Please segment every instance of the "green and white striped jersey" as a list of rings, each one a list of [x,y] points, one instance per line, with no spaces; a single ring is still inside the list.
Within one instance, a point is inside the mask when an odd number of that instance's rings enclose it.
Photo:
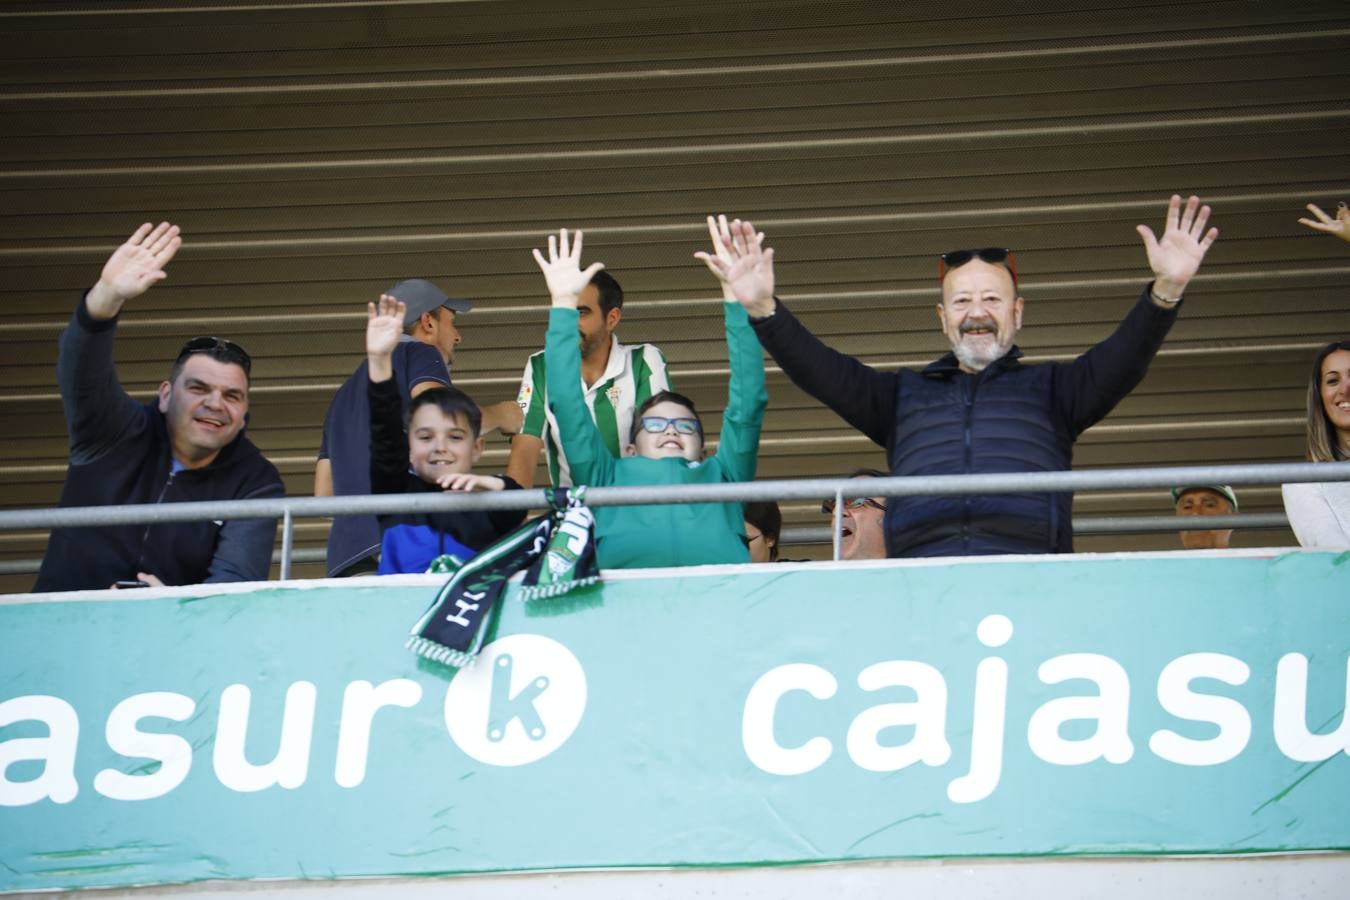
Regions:
[[[631,346],[621,345],[613,334],[607,370],[593,386],[582,385],[586,404],[607,447],[617,459],[628,442],[635,410],[651,396],[670,387],[665,358],[658,348],[650,344]],[[551,483],[555,486],[571,486],[568,464],[557,439],[557,423],[547,403],[544,354],[541,350],[530,357],[524,371],[517,400],[524,417],[521,433],[540,438],[544,444]]]

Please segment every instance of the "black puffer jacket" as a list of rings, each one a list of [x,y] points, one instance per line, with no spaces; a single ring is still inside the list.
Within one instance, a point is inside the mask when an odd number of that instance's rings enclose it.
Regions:
[[[1022,364],[1018,348],[977,375],[963,372],[950,352],[921,371],[877,371],[820,343],[780,302],[773,317],[751,321],[763,346],[797,385],[820,400],[886,450],[890,473],[899,476],[1055,471],[1071,469],[1073,443],[1083,431],[1103,418],[1140,382],[1176,317],[1176,308],[1165,310],[1150,303],[1148,287],[1112,335],[1070,363]],[[889,557],[1072,552],[1071,492],[959,496],[921,496],[890,499],[884,519]]]

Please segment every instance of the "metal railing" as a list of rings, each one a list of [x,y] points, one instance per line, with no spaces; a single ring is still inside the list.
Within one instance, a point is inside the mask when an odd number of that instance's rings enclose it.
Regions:
[[[326,497],[299,497],[213,502],[194,502],[0,511],[0,531],[249,518],[281,519],[280,577],[288,579],[294,556],[294,519],[352,515],[544,508],[547,504],[544,489],[485,493],[440,493]],[[1216,484],[1237,485],[1350,481],[1350,462],[1220,465],[876,478],[866,479],[866,496],[967,495],[1062,492]],[[834,499],[834,559],[839,555],[839,529],[844,498],[860,494],[859,479],[829,478],[692,485],[667,485],[587,488],[586,502],[593,507],[661,504]],[[1207,530],[1242,527],[1275,528],[1286,523],[1279,513],[1203,517],[1104,517],[1075,524],[1075,533],[1123,533],[1162,530]]]

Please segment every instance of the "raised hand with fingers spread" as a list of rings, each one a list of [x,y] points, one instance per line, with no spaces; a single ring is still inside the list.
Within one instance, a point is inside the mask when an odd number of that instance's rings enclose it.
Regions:
[[[721,286],[724,301],[730,303],[738,302],[730,286],[723,276],[724,271],[729,271],[734,262],[730,248],[733,244],[726,215],[711,216],[707,216],[707,224],[717,262],[713,262],[707,253],[695,252],[696,258],[703,259],[711,272],[717,277]],[[757,239],[762,242],[763,234],[757,234]]]
[[[85,306],[93,319],[108,320],[118,315],[126,301],[139,296],[156,283],[167,277],[164,268],[182,245],[179,227],[162,221],[158,226],[146,222],[123,244],[116,249],[105,264],[99,280],[87,294]]]
[[[392,378],[392,354],[403,333],[406,304],[387,294],[382,294],[378,302],[368,302],[368,317],[366,344],[371,382],[383,382]]]
[[[548,255],[546,259],[537,247],[532,253],[545,277],[554,306],[575,309],[580,294],[590,282],[595,273],[604,268],[604,263],[594,262],[584,270],[580,268],[583,234],[580,230],[575,231],[574,240],[570,240],[567,228],[561,228],[557,237],[550,235],[548,239]]]
[[[1343,240],[1350,241],[1350,210],[1344,202],[1339,202],[1335,219],[1328,215],[1315,204],[1309,203],[1306,207],[1316,218],[1299,218],[1299,223],[1318,231],[1336,236]]]
[[[1157,238],[1149,227],[1141,224],[1135,228],[1143,239],[1151,268],[1154,274],[1153,298],[1162,305],[1174,304],[1183,294],[1186,287],[1197,271],[1206,253],[1218,236],[1218,228],[1205,229],[1211,212],[1209,205],[1201,206],[1199,198],[1193,195],[1188,199],[1183,210],[1180,196],[1175,194],[1170,198],[1164,232],[1161,238]]]
[[[774,312],[774,286],[773,249],[763,247],[764,235],[756,231],[751,222],[735,219],[728,225],[724,215],[715,220],[710,215],[708,224],[716,255],[701,251],[695,253],[724,284],[724,297],[728,294],[743,306],[749,315],[756,318],[765,318]]]

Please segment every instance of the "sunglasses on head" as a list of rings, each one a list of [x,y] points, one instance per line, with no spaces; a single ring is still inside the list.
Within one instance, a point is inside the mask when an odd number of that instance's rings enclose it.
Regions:
[[[689,417],[670,418],[657,416],[643,416],[640,420],[640,427],[648,433],[657,434],[664,432],[669,425],[673,424],[677,433],[684,434],[698,434],[702,429],[698,419]]]
[[[845,508],[853,510],[860,509],[868,506],[883,511],[887,508],[884,505],[871,498],[863,497],[850,498],[845,500]],[[821,507],[823,513],[832,515],[835,507],[835,502],[833,498],[824,500]]]
[[[941,254],[939,262],[939,282],[944,281],[946,272],[960,267],[977,258],[989,264],[1001,265],[1008,269],[1016,286],[1017,274],[1013,252],[1005,248],[980,248],[951,251]]]
[[[212,336],[200,336],[187,341],[180,350],[176,360],[180,361],[189,356],[201,353],[207,353],[217,360],[239,365],[247,375],[251,374],[251,357],[241,346],[228,340]]]

